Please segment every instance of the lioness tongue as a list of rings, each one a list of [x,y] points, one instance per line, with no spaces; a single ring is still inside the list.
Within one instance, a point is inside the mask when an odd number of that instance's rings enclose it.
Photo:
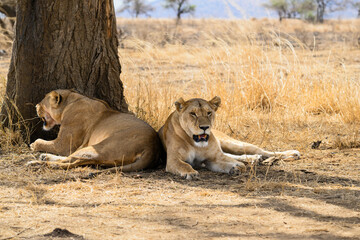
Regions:
[[[207,135],[206,134],[202,134],[201,136],[200,134],[200,138],[206,138]]]

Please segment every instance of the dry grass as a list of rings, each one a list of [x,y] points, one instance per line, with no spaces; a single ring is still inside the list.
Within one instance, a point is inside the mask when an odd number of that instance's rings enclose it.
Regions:
[[[360,191],[360,100],[359,96],[360,50],[358,44],[360,20],[330,21],[322,26],[295,21],[285,21],[281,24],[272,20],[233,21],[217,20],[188,20],[176,27],[173,20],[133,20],[119,19],[118,23],[122,31],[119,51],[122,67],[121,78],[125,85],[126,95],[132,111],[158,130],[173,109],[173,102],[178,98],[204,97],[208,99],[216,95],[222,97],[222,106],[218,113],[216,127],[239,139],[256,144],[271,150],[298,149],[304,154],[301,160],[294,162],[280,162],[274,166],[251,166],[242,176],[232,176],[200,170],[201,180],[190,182],[167,173],[162,169],[126,174],[101,175],[94,179],[86,179],[87,174],[94,170],[87,167],[70,170],[30,169],[24,167],[26,162],[35,158],[22,143],[13,145],[16,133],[0,132],[2,155],[0,159],[0,225],[0,239],[11,237],[26,239],[47,239],[44,235],[57,227],[65,228],[88,239],[304,239],[355,239],[359,237],[360,207],[359,203]],[[319,149],[311,149],[312,142],[322,140]],[[9,64],[9,58],[2,58],[0,64]]]
[[[133,111],[140,117],[149,122],[157,129],[162,125],[169,114],[174,108],[169,108],[177,98],[203,97],[208,99],[216,95],[222,98],[223,103],[217,119],[217,127],[234,135],[238,138],[267,146],[275,137],[279,147],[283,147],[290,138],[296,138],[297,144],[303,149],[316,136],[320,139],[324,139],[330,135],[337,135],[333,130],[341,134],[351,133],[352,141],[355,135],[358,142],[360,115],[359,56],[360,50],[353,42],[327,41],[325,34],[333,33],[331,38],[335,39],[342,35],[359,35],[355,30],[360,21],[334,22],[323,25],[304,24],[298,21],[286,21],[281,24],[270,21],[252,21],[190,20],[171,31],[174,23],[170,20],[118,20],[128,29],[132,29],[131,35],[123,38],[119,52],[123,68],[122,78],[126,87],[126,95]],[[325,47],[318,50],[316,45],[312,50],[296,38],[296,29],[307,31],[317,31],[320,35],[315,38],[315,42],[326,41]]]

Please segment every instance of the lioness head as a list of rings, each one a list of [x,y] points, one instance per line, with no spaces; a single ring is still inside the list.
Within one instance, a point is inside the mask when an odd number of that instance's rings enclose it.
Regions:
[[[37,115],[42,119],[44,123],[43,125],[43,129],[48,131],[52,129],[55,125],[59,125],[61,122],[61,115],[65,106],[64,102],[67,97],[71,92],[70,90],[56,90],[47,94],[42,101],[38,104],[36,106]]]
[[[181,127],[186,133],[194,142],[196,146],[201,147],[206,147],[211,133],[211,128],[213,124],[215,117],[215,113],[220,105],[221,99],[217,96],[209,101],[202,99],[197,98],[186,101],[182,98],[178,99],[175,103],[176,109],[179,115],[179,119]]]

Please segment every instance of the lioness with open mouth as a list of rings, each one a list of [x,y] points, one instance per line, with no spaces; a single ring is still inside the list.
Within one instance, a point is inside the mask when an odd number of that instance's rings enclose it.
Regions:
[[[69,90],[56,90],[47,94],[43,100],[36,107],[38,116],[44,120],[44,130],[50,130],[56,125],[60,125],[60,129],[57,137],[54,141],[46,141],[42,139],[38,139],[29,146],[34,151],[46,152],[40,156],[41,161],[32,161],[27,164],[32,165],[46,164],[55,168],[71,168],[82,165],[120,166],[119,170],[126,171],[134,171],[141,170],[148,167],[158,160],[162,148],[160,140],[155,130],[143,121],[130,114],[123,113],[113,110],[103,101],[89,98],[76,92]]]
[[[186,101],[182,98],[175,102],[176,110],[168,118],[164,125],[159,131],[159,135],[167,153],[166,171],[185,177],[187,179],[191,179],[198,176],[198,172],[191,166],[204,166],[212,171],[234,174],[239,173],[245,166],[242,161],[257,160],[274,156],[279,156],[285,158],[294,158],[296,159],[300,157],[300,153],[295,150],[291,150],[283,152],[274,152],[266,151],[252,144],[242,142],[232,138],[223,133],[212,129],[216,111],[220,105],[221,101],[220,97],[215,97],[209,101],[197,98]]]

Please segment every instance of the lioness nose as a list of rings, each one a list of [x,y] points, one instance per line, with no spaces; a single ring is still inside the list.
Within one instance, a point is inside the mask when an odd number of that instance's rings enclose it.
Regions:
[[[200,126],[200,130],[201,129],[205,131],[210,127],[208,126]]]

